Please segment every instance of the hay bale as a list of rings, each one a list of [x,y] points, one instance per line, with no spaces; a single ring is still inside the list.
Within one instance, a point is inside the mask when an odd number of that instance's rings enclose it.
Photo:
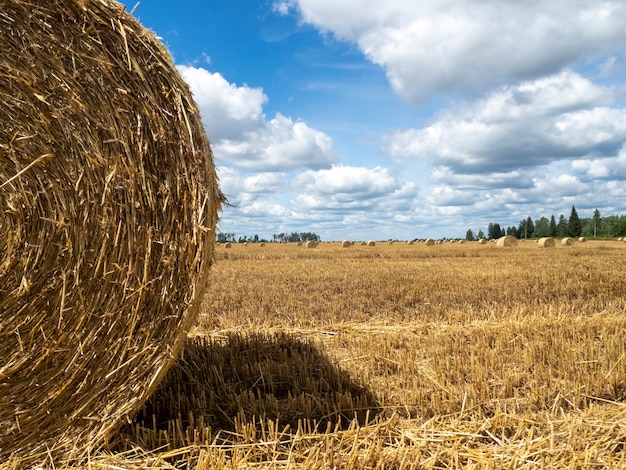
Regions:
[[[317,243],[315,241],[311,240],[310,240],[306,242],[306,248],[315,248],[317,247]]]
[[[367,242],[363,241],[359,244],[362,246],[367,246]]]
[[[224,244],[224,248],[228,249],[232,248],[232,244],[229,242],[227,242]]]
[[[506,236],[501,237],[497,240],[496,245],[498,247],[513,247],[517,246],[518,241],[515,237],[510,235],[506,235]]]
[[[578,238],[578,241],[581,242],[587,242],[587,238],[586,237],[582,237],[582,236]]]
[[[343,248],[347,248],[353,245],[352,244],[350,241],[347,240],[343,240],[341,245]]]
[[[548,248],[555,247],[555,242],[553,238],[547,237],[543,237],[538,240],[538,247],[543,248]]]
[[[570,237],[566,237],[561,240],[561,244],[564,246],[573,246],[574,242],[574,239]]]
[[[485,239],[481,239],[477,242],[480,244],[487,244],[487,240]]]
[[[67,459],[82,456],[108,439],[120,424],[134,415],[160,382],[180,352],[188,330],[195,321],[211,263],[216,219],[223,197],[218,188],[209,141],[189,89],[176,70],[164,47],[118,3],[105,0],[52,0],[34,3],[21,0],[2,0],[0,10],[0,293],[0,462],[13,453],[28,467],[39,458]]]
[[[411,240],[407,241],[407,244],[410,245],[414,245],[415,243],[415,241],[414,240]]]
[[[367,242],[367,246],[371,246],[371,247],[376,245],[375,241],[370,240],[370,241]]]
[[[465,244],[466,242],[466,240],[462,240],[462,239],[457,242],[460,244]]]
[[[426,246],[433,246],[435,245],[435,241],[434,240],[429,238],[425,242]]]
[[[260,242],[259,245],[261,247],[265,247],[265,242]]]

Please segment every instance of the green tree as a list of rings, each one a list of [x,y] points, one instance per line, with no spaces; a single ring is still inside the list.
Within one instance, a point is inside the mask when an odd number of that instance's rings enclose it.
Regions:
[[[550,221],[546,217],[542,217],[538,220],[537,220],[534,226],[534,230],[532,234],[532,238],[537,238],[546,237],[550,236]]]
[[[563,214],[560,214],[559,219],[557,226],[557,236],[559,237],[563,237],[567,236],[568,232],[567,230],[568,228],[568,223]]]
[[[598,229],[600,228],[601,222],[601,216],[599,211],[597,208],[594,210],[593,219],[593,238],[597,238]]]
[[[497,239],[504,235],[503,231],[498,223],[490,223],[488,227],[488,238],[491,239]]]
[[[557,224],[554,215],[551,215],[549,226],[549,234],[548,236],[552,237],[556,237],[558,233]]]
[[[466,233],[466,235],[465,239],[468,241],[473,241],[475,240],[473,232],[471,229],[468,229]]]
[[[526,239],[531,238],[534,230],[534,224],[530,215],[527,219],[521,220],[518,226],[517,233],[515,234],[511,233],[521,239]]]
[[[477,236],[478,240],[483,239],[485,238],[484,232],[481,230],[479,230]]]
[[[582,232],[582,225],[576,210],[574,206],[572,206],[570,216],[567,227],[567,233],[572,237],[579,237]]]

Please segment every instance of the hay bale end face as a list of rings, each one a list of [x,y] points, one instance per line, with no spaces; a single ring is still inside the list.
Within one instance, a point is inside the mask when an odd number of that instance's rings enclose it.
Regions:
[[[4,461],[12,454],[23,460],[81,458],[103,443],[121,423],[132,417],[152,393],[180,352],[186,333],[196,319],[212,257],[215,224],[223,197],[218,187],[210,146],[190,90],[180,77],[164,47],[119,4],[108,0],[52,0],[34,3],[21,0],[1,0],[0,13],[0,279],[0,461]]]
[[[517,246],[518,242],[518,241],[515,237],[510,235],[507,235],[502,237],[497,240],[496,245],[498,247],[513,247]]]
[[[573,246],[574,242],[574,239],[570,237],[566,237],[561,240],[561,244],[564,246]]]
[[[367,242],[367,246],[371,246],[372,247],[376,245],[375,241],[370,240],[370,241]]]
[[[581,242],[587,242],[587,238],[582,236],[578,238],[578,241]]]
[[[426,246],[434,246],[435,244],[435,240],[428,238],[425,242]]]
[[[352,246],[352,243],[350,241],[346,240],[344,240],[341,245],[343,248],[347,248]]]
[[[553,238],[547,237],[543,237],[538,240],[538,247],[542,248],[546,248],[555,247],[555,242]]]
[[[306,248],[315,248],[317,247],[317,243],[315,241],[311,240],[310,240],[306,242]]]

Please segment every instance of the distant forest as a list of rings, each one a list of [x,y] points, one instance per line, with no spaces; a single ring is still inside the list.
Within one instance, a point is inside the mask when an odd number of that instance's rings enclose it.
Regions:
[[[526,219],[521,220],[517,226],[502,227],[497,223],[490,223],[485,234],[481,229],[475,234],[470,228],[466,234],[466,239],[470,241],[483,238],[496,239],[506,235],[512,235],[519,239],[550,237],[560,238],[565,237],[611,238],[615,237],[626,236],[626,215],[603,217],[596,208],[591,218],[579,218],[576,210],[573,206],[568,219],[562,214],[557,218],[553,215],[548,218],[544,216],[534,220],[530,216]]]
[[[471,228],[467,230],[465,239],[469,241],[483,239],[496,239],[506,235],[511,235],[519,239],[535,239],[543,237],[551,237],[558,238],[567,237],[610,238],[626,236],[626,215],[616,216],[614,215],[603,217],[596,208],[591,218],[579,218],[574,205],[567,219],[562,213],[558,218],[553,215],[549,217],[543,216],[534,220],[530,216],[520,221],[517,226],[502,227],[498,222],[489,223],[485,233],[482,229],[475,233]],[[278,243],[314,241],[321,242],[321,237],[313,232],[295,232],[274,234],[271,239],[262,238],[258,235],[246,236],[248,235],[238,236],[234,233],[222,232],[217,234],[216,240],[219,244],[228,242],[237,243],[252,243],[271,242]]]
[[[215,240],[219,243],[233,242],[242,243],[250,242],[251,243],[260,243],[273,242],[277,243],[296,242],[305,242],[310,241],[321,242],[321,236],[311,232],[301,232],[284,233],[274,234],[271,240],[261,238],[257,235],[249,236],[244,235],[244,236],[237,237],[235,233],[225,233],[218,233]]]

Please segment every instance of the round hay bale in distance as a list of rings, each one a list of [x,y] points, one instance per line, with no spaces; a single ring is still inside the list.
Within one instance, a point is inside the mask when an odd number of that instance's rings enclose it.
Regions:
[[[485,239],[481,239],[477,242],[480,244],[487,244],[487,240]]]
[[[367,242],[367,246],[374,246],[376,245],[375,241],[374,241],[371,240]]]
[[[317,243],[315,241],[311,240],[310,240],[306,242],[306,248],[315,248],[317,247]]]
[[[105,0],[52,0],[34,3],[21,0],[2,0],[0,12],[0,266],[0,462],[12,454],[28,467],[38,459],[67,459],[83,457],[107,440],[118,426],[133,416],[156,388],[180,352],[189,328],[195,322],[211,264],[217,214],[224,199],[217,184],[211,149],[196,104],[162,44],[116,2]]]
[[[566,237],[561,240],[561,244],[564,246],[573,246],[574,242],[574,239],[570,237]]]
[[[426,240],[425,243],[426,246],[434,246],[435,244],[435,240],[429,238],[429,239]]]
[[[578,238],[578,241],[581,242],[587,242],[587,238],[582,236]]]
[[[517,246],[518,242],[518,241],[514,236],[510,235],[506,235],[506,236],[501,237],[497,240],[496,245],[498,247],[513,247]]]
[[[353,245],[352,244],[350,241],[347,240],[343,240],[341,245],[343,248],[347,248]]]
[[[227,242],[224,244],[224,248],[228,249],[232,248],[232,244],[229,242]]]
[[[538,247],[542,248],[546,248],[555,247],[555,242],[553,238],[549,237],[543,237],[538,240]]]

